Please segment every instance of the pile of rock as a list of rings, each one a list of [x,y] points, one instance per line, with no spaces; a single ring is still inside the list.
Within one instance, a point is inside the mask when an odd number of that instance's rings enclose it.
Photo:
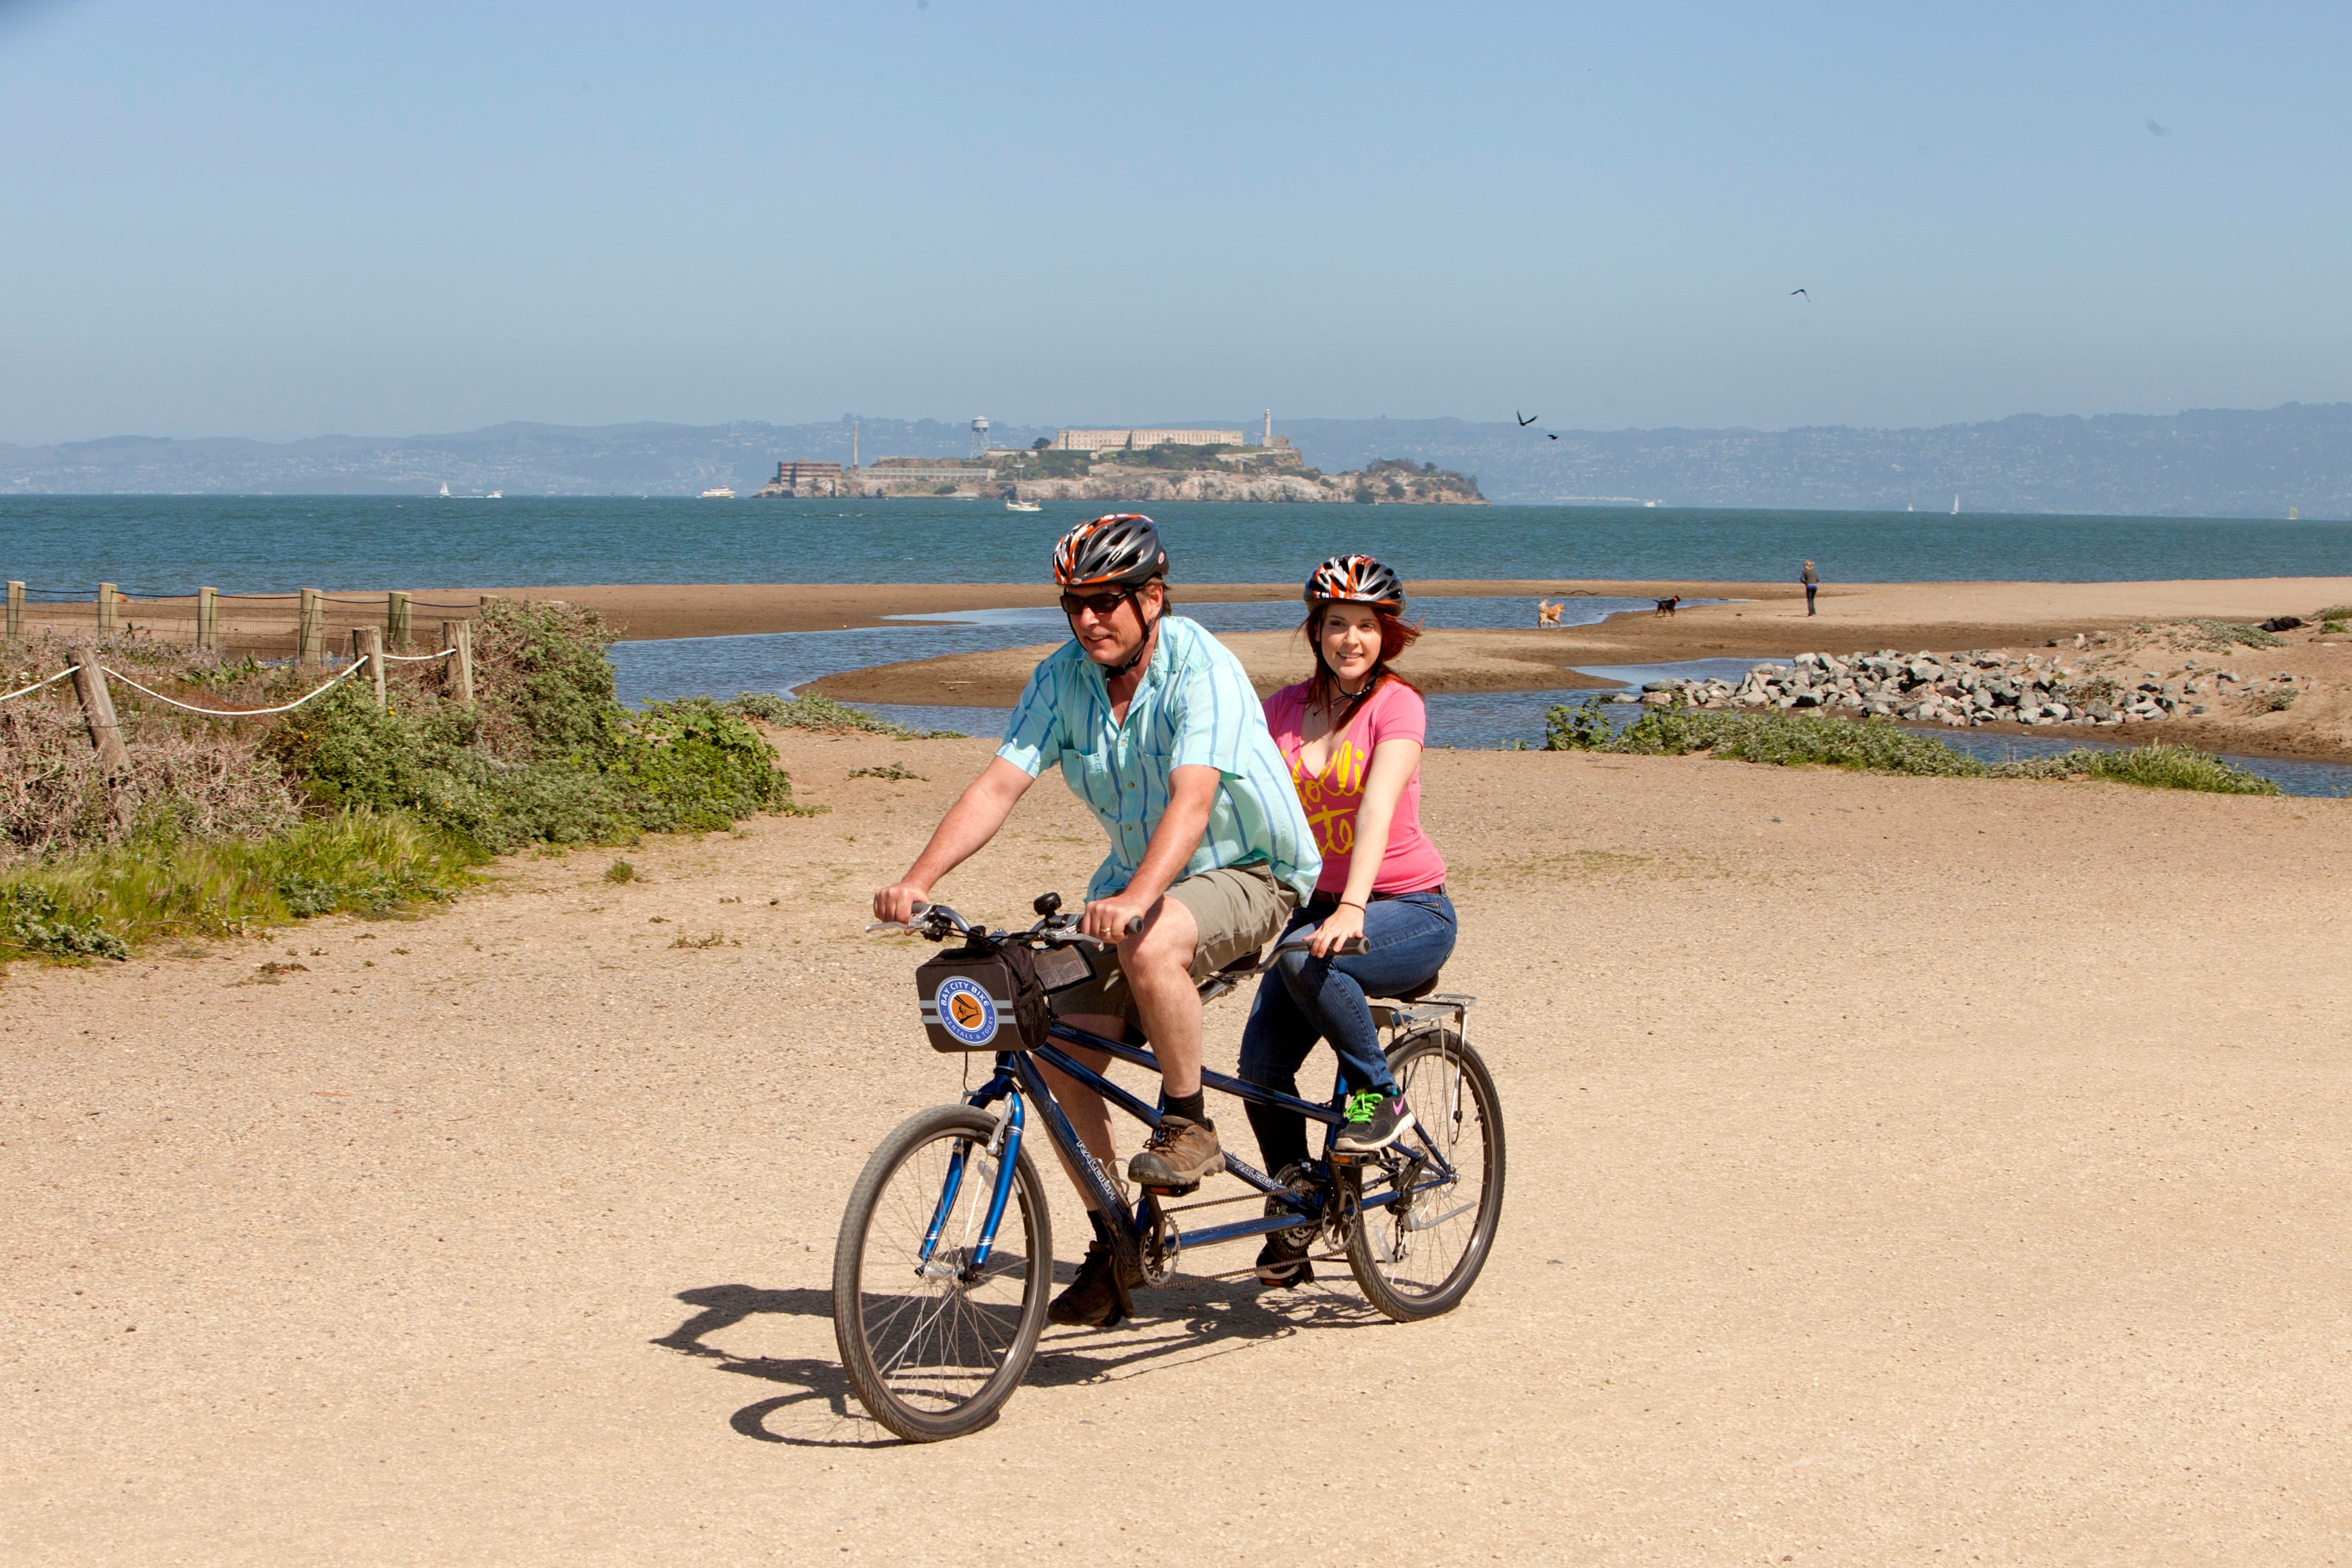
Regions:
[[[2223,668],[2190,664],[2170,677],[2148,670],[2137,681],[2036,655],[2015,657],[1979,651],[1939,655],[1884,649],[1843,657],[1802,653],[1790,664],[1759,664],[1737,684],[1720,679],[1663,679],[1645,682],[1638,700],[1652,707],[1826,711],[1966,727],[2001,722],[2037,726],[2074,724],[2106,727],[2205,713],[2209,706],[2198,698],[2222,695],[2227,686],[2251,692],[2257,684]]]

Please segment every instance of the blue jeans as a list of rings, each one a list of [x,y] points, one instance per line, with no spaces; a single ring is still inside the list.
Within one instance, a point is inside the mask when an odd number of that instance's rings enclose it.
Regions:
[[[1240,1045],[1239,1077],[1247,1082],[1297,1097],[1297,1072],[1319,1040],[1329,1040],[1339,1058],[1336,1091],[1396,1090],[1371,1016],[1366,994],[1392,994],[1434,977],[1452,952],[1457,935],[1456,913],[1442,890],[1371,900],[1363,925],[1369,952],[1318,960],[1301,949],[1284,955],[1262,980]],[[1269,1174],[1308,1158],[1306,1120],[1297,1114],[1251,1102],[1246,1109]],[[1331,911],[1318,902],[1296,911],[1279,940],[1286,942],[1318,925]]]

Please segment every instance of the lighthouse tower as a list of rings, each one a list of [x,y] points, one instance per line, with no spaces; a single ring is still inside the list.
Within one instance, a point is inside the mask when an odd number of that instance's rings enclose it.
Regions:
[[[1269,407],[1265,410],[1264,434],[1261,446],[1272,447],[1271,411]]]

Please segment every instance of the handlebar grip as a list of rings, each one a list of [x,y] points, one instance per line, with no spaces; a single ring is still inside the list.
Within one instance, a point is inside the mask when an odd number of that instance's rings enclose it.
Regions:
[[[1342,955],[1360,955],[1369,952],[1369,943],[1367,939],[1361,936],[1355,936],[1348,939],[1339,944],[1336,951]]]
[[[1132,936],[1139,934],[1141,931],[1144,923],[1141,917],[1134,917],[1128,921],[1124,929],[1124,935]]]

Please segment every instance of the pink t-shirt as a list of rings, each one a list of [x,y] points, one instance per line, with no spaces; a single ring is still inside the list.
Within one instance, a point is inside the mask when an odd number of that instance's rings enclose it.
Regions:
[[[1425,705],[1420,694],[1400,681],[1386,679],[1332,742],[1321,773],[1308,776],[1300,759],[1302,725],[1311,687],[1304,682],[1276,691],[1263,702],[1268,727],[1286,761],[1323,858],[1317,892],[1337,894],[1346,887],[1355,839],[1355,823],[1373,752],[1383,739],[1425,740]],[[1417,764],[1402,789],[1392,817],[1386,850],[1372,890],[1386,894],[1427,890],[1444,884],[1445,864],[1419,825],[1420,782]]]

